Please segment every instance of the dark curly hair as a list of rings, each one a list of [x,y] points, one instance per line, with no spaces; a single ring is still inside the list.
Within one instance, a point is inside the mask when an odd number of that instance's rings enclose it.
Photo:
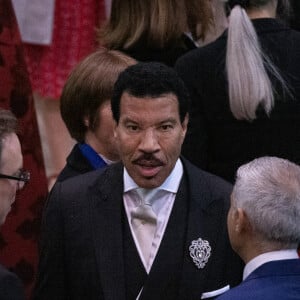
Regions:
[[[139,63],[129,67],[120,74],[115,85],[111,102],[113,117],[118,124],[120,116],[120,101],[124,92],[126,92],[133,96],[140,98],[150,97],[153,98],[158,97],[164,94],[172,93],[177,97],[178,101],[179,115],[182,123],[187,114],[189,106],[189,97],[188,92],[184,84],[175,71],[175,70],[161,63],[153,62],[148,62],[146,63]]]

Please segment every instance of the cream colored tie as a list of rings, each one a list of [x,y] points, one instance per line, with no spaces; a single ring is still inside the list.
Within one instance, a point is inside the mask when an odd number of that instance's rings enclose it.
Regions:
[[[131,213],[131,222],[135,235],[137,239],[145,261],[147,265],[149,260],[152,244],[154,237],[156,229],[157,221],[157,217],[154,212],[150,204],[145,202],[142,199],[142,203],[135,208]]]

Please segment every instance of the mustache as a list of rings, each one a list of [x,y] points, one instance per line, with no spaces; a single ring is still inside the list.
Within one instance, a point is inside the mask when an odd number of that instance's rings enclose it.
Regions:
[[[133,162],[134,164],[150,166],[160,166],[164,164],[163,161],[156,157],[155,155],[151,154],[142,154],[137,158],[133,160]]]

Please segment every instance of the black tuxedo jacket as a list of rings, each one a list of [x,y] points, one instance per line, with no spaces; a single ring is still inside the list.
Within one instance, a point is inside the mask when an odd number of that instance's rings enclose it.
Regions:
[[[69,178],[94,170],[93,166],[90,163],[84,156],[81,152],[79,148],[79,144],[78,143],[74,145],[74,146],[67,158],[67,162],[65,166],[58,176],[57,181],[61,182]]]
[[[258,118],[252,122],[236,120],[230,111],[225,72],[225,59],[226,53],[227,31],[214,42],[198,49],[191,51],[179,59],[175,67],[187,86],[192,99],[191,104],[189,128],[182,149],[183,155],[200,168],[224,178],[229,181],[233,182],[237,168],[243,164],[261,156],[276,156],[288,159],[299,164],[300,159],[300,33],[283,25],[274,19],[254,19],[253,24],[257,33],[263,49],[280,71],[294,95],[294,99],[284,98],[279,87],[275,96],[275,105],[269,117],[258,110]],[[277,87],[274,79],[273,84]]]
[[[125,266],[135,265],[135,261],[124,261],[124,246],[131,237],[124,238],[124,222],[128,222],[124,213],[123,200],[123,167],[120,163],[55,184],[44,212],[39,269],[34,299],[79,299],[132,300],[127,296],[126,284],[129,274],[125,272]],[[229,196],[232,188],[230,184],[215,176],[199,170],[183,159],[184,177],[177,194],[172,212],[161,244],[151,270],[145,283],[140,299],[172,300],[177,299],[200,299],[203,292],[216,290],[228,285],[237,285],[241,280],[243,266],[241,261],[233,252],[229,244],[226,225],[226,217],[229,206]],[[199,238],[208,241],[211,247],[211,255],[204,269],[197,269],[190,255],[189,245]],[[186,220],[182,221],[180,216],[181,210],[177,203],[183,203],[187,212]],[[182,226],[186,228],[183,241],[178,241]]]
[[[10,272],[5,268],[1,265],[0,266],[0,300],[24,300],[25,298],[23,287],[21,282],[17,276],[14,273]]]

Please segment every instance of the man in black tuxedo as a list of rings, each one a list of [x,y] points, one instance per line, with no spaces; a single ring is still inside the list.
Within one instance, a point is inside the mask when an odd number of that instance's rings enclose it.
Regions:
[[[154,299],[211,299],[240,282],[243,268],[241,261],[234,253],[230,246],[226,226],[226,218],[232,186],[223,180],[197,168],[180,156],[181,147],[186,133],[188,118],[188,96],[185,86],[174,70],[160,63],[138,63],[122,72],[115,85],[111,104],[115,125],[114,131],[122,163],[114,164],[106,168],[75,177],[55,185],[50,195],[44,212],[38,277],[35,292],[35,299],[103,299],[107,300]]]
[[[4,223],[7,215],[10,211],[11,207],[15,200],[17,190],[21,189],[29,179],[29,173],[23,170],[22,171],[23,159],[20,143],[16,134],[17,120],[11,112],[6,110],[0,109],[0,226]],[[6,300],[10,299],[17,300],[25,299],[23,288],[21,282],[14,273],[10,272],[0,264],[0,300]]]

